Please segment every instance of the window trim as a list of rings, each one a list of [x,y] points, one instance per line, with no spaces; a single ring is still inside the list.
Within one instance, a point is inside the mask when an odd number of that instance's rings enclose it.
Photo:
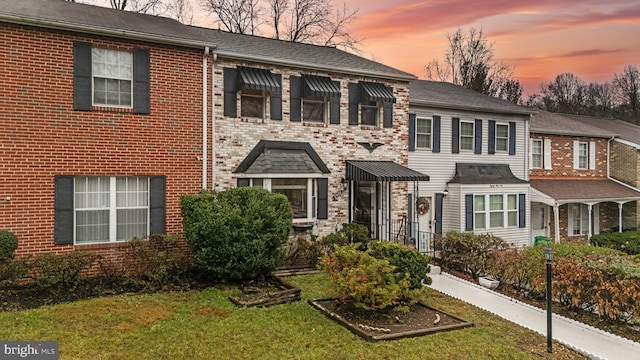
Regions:
[[[459,141],[459,151],[469,151],[474,152],[475,150],[475,136],[476,138],[475,129],[475,121],[460,120],[459,135],[458,133]],[[463,125],[464,124],[468,124],[471,126],[472,132],[470,136],[464,135],[464,137],[462,131]],[[471,143],[471,147],[469,148],[463,148],[462,144],[463,142],[462,141],[463,137],[466,138],[470,138]]]
[[[531,139],[531,168],[534,169],[543,169],[545,164],[544,161],[544,141],[541,139]],[[534,143],[539,143],[539,146],[540,150],[539,154],[534,153],[533,148],[534,150]],[[540,159],[539,166],[536,166],[534,160],[535,155],[540,157]]]
[[[99,107],[117,108],[126,109],[133,109],[134,93],[134,57],[132,52],[122,50],[118,50],[100,47],[91,47],[91,100],[92,106]],[[131,76],[129,78],[119,77],[105,77],[97,75],[94,66],[94,59],[93,52],[95,51],[105,51],[105,57],[107,52],[111,52],[116,53],[119,59],[120,54],[124,54],[125,53],[129,55],[130,69]],[[105,97],[105,103],[97,103],[95,99],[95,88],[96,78],[108,80],[129,81],[129,105],[120,105],[108,104]],[[121,64],[118,63],[118,69]]]
[[[505,153],[509,153],[510,131],[510,127],[508,123],[502,123],[496,122],[495,125],[495,134],[494,138],[495,144],[495,152]],[[500,128],[501,127],[506,127],[506,137],[499,137],[498,134],[498,128]],[[503,149],[499,149],[498,143],[499,144],[498,140],[504,140],[505,148]]]
[[[380,101],[372,102],[366,102],[362,101],[359,105],[360,109],[359,118],[359,125],[364,126],[371,126],[380,127],[380,114],[382,106]],[[364,124],[363,121],[364,108],[370,109],[374,109],[374,124]]]
[[[520,223],[519,214],[521,210],[520,208],[519,193],[488,193],[486,194],[473,194],[473,215],[474,221],[473,226],[473,230],[481,230],[485,231],[495,229],[499,229],[520,228]],[[502,196],[502,208],[498,210],[494,209],[491,209],[491,196]],[[502,214],[501,226],[491,226],[491,214]],[[483,198],[484,202],[484,209],[476,210],[476,198]],[[508,201],[510,196],[515,197],[515,209],[509,209]],[[515,213],[516,223],[512,225],[509,224],[509,213]],[[478,224],[476,220],[478,214],[484,214],[484,224]]]
[[[589,234],[589,213],[587,204],[579,203],[570,203],[568,211],[568,236],[581,236]],[[574,216],[574,209],[578,209],[579,213],[579,217],[580,225],[578,231],[580,232],[577,234],[575,233],[576,227],[576,219]]]
[[[434,122],[432,117],[416,117],[415,128],[415,149],[429,150],[433,149],[433,124]],[[428,133],[422,133],[418,131],[419,127],[418,123],[422,120],[429,122],[429,126],[430,132]],[[428,136],[429,142],[429,147],[419,146],[418,135]]]
[[[264,90],[259,90],[261,94],[253,93],[247,89],[243,89],[239,91],[240,100],[239,103],[240,110],[239,113],[241,117],[253,119],[265,119],[267,111],[267,106],[266,99],[267,97]],[[260,98],[262,101],[262,116],[254,116],[244,115],[243,112],[242,101],[243,97],[254,98]]]
[[[301,111],[301,117],[303,123],[317,124],[327,124],[329,119],[330,105],[330,101],[328,97],[323,97],[322,99],[316,98],[302,98],[301,105],[302,106]],[[322,104],[323,113],[322,115],[323,119],[321,121],[311,120],[305,119],[305,103],[309,103]]]
[[[145,233],[142,237],[150,236],[151,230],[151,214],[152,208],[151,191],[151,176],[114,176],[92,175],[79,175],[73,177],[73,195],[74,199],[73,212],[73,244],[78,246],[100,244],[123,243],[129,239],[117,240],[117,216],[118,210],[129,209],[146,209],[146,226]],[[108,225],[109,238],[106,242],[105,240],[80,242],[77,241],[77,213],[84,211],[100,211],[101,209],[109,212],[109,221]],[[79,208],[75,202],[75,198],[78,194],[77,185],[78,178],[104,178],[108,179],[108,191],[109,201],[108,208]],[[146,179],[147,184],[146,199],[146,206],[135,206],[119,207],[117,203],[117,179],[128,178]]]

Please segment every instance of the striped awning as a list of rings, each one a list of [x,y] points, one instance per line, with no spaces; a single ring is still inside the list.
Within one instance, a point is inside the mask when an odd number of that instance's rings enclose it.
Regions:
[[[238,67],[238,85],[239,89],[246,89],[261,90],[273,92],[278,91],[280,85],[269,70],[246,67]]]
[[[303,97],[328,97],[337,98],[341,97],[341,92],[339,86],[336,82],[332,81],[330,77],[307,75],[302,75],[303,85]]]
[[[345,177],[347,180],[360,181],[378,181],[382,182],[401,181],[429,181],[429,176],[403,166],[392,161],[373,161],[351,160],[346,160],[346,172]]]
[[[365,82],[360,82],[361,95],[361,99],[364,101],[380,102],[389,103],[395,103],[396,101],[392,88],[387,87],[381,83]]]

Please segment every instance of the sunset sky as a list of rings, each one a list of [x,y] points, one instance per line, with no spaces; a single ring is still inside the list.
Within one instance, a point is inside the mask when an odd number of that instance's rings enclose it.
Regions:
[[[586,81],[610,82],[614,73],[620,73],[627,64],[640,64],[640,1],[636,0],[493,0],[395,0],[391,1],[345,0],[348,10],[359,9],[357,19],[350,27],[351,31],[357,38],[365,38],[361,45],[362,55],[413,74],[424,80],[425,76],[424,67],[431,59],[443,57],[447,47],[446,33],[454,33],[458,27],[467,30],[471,27],[482,28],[486,38],[494,44],[495,59],[515,67],[515,77],[523,84],[526,94],[537,92],[540,83],[552,81],[559,73],[571,72]],[[201,26],[218,27],[201,9],[200,0],[191,0],[194,11],[194,23]],[[329,0],[341,7],[344,0]],[[108,0],[96,0],[97,4],[103,3],[108,7]]]

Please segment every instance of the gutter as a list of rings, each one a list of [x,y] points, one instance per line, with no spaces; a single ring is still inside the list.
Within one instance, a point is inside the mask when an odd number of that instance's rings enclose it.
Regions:
[[[58,20],[37,18],[0,13],[0,21],[9,23],[61,30],[78,32],[96,35],[106,35],[125,39],[146,41],[171,45],[176,45],[191,48],[195,48],[216,47],[213,43],[203,41],[172,37],[127,30],[117,29],[91,25],[81,24]]]

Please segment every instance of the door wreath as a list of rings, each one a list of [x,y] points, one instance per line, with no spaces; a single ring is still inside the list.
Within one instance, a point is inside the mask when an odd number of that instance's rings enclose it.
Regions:
[[[430,208],[429,199],[425,197],[419,197],[417,201],[417,210],[419,214],[419,215],[423,215],[427,213],[428,212]]]

